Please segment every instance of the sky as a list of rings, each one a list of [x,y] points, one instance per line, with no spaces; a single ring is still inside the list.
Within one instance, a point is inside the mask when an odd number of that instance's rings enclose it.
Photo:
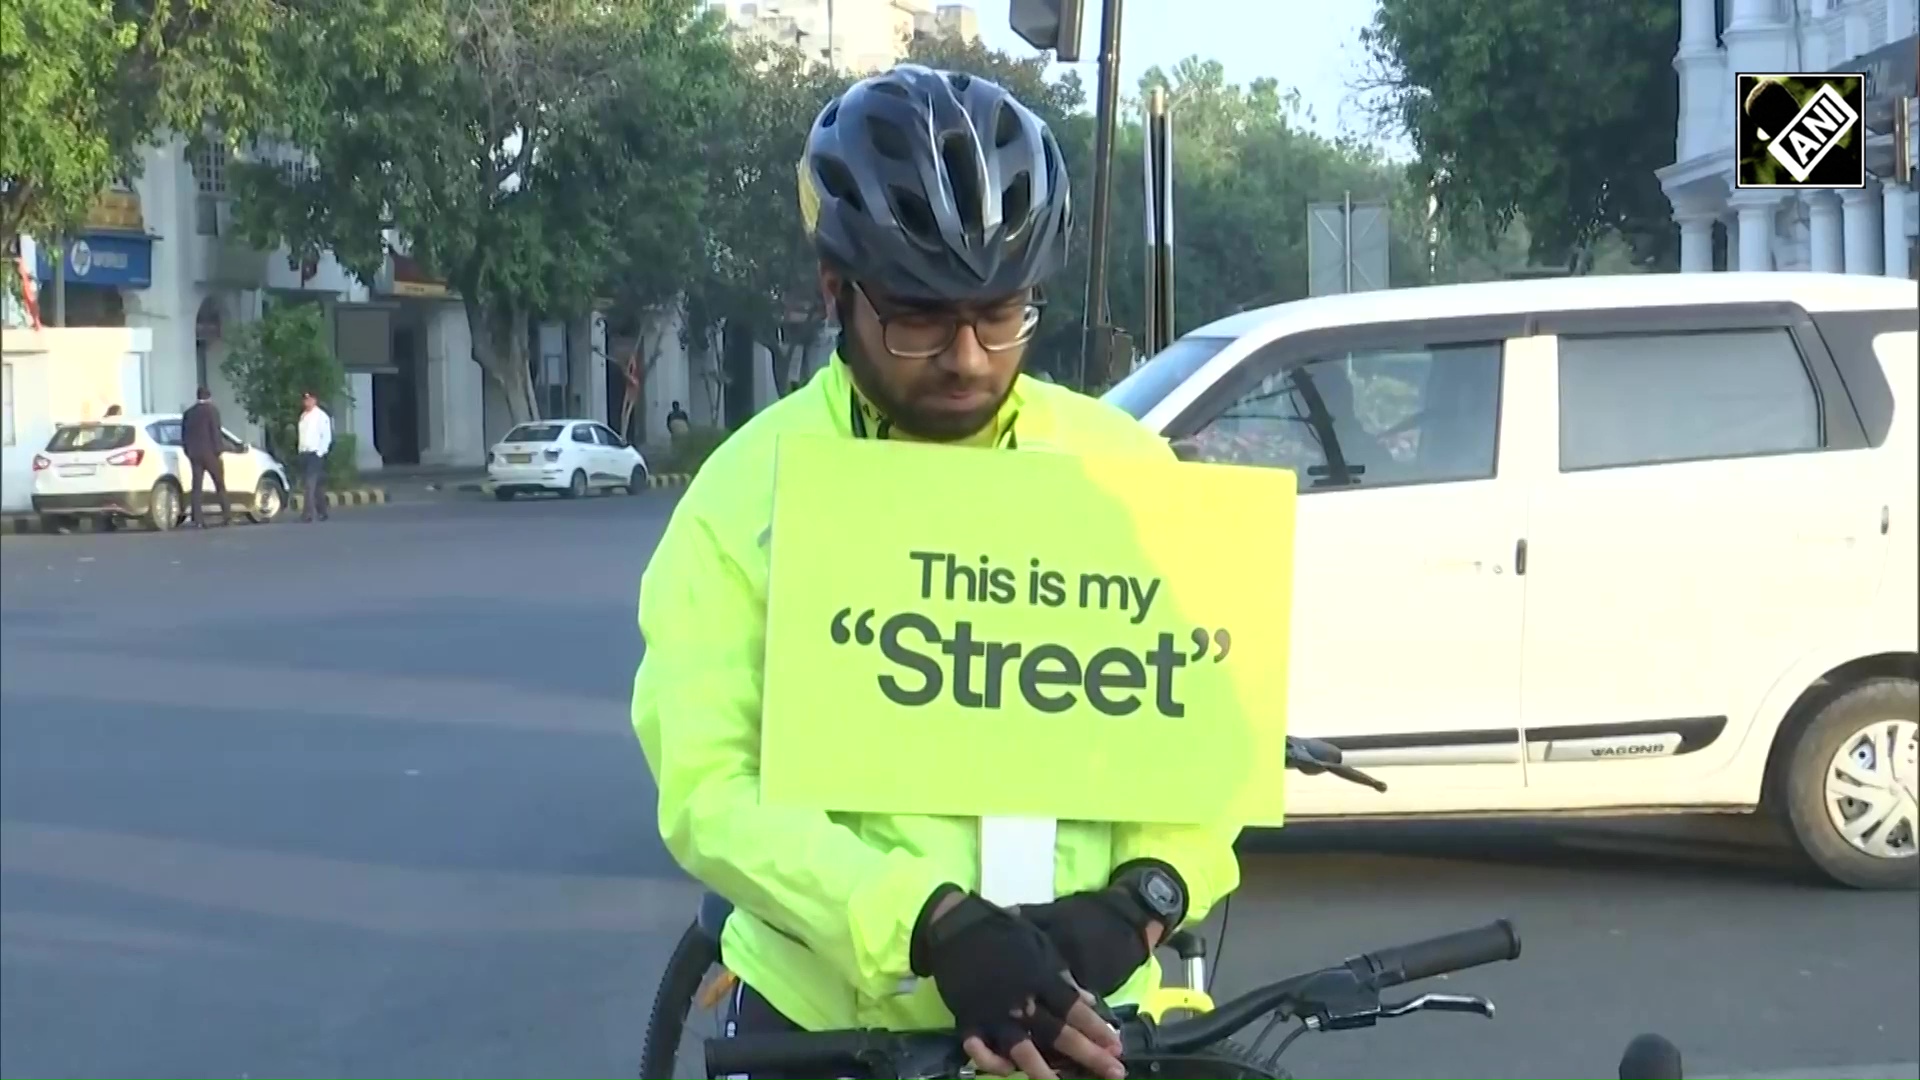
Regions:
[[[1368,123],[1348,86],[1364,73],[1364,56],[1358,33],[1372,19],[1376,0],[1315,0],[1309,3],[1283,3],[1278,0],[1128,0],[1123,7],[1121,46],[1122,93],[1132,93],[1142,72],[1154,65],[1168,67],[1187,56],[1198,55],[1220,60],[1230,81],[1242,83],[1263,76],[1277,79],[1282,88],[1296,87],[1313,115],[1313,129],[1323,134],[1367,135]],[[1008,26],[1008,0],[967,0],[978,10],[982,37],[988,45],[1022,56],[1033,52]],[[1082,61],[1070,66],[1079,72],[1091,96],[1096,85],[1100,0],[1083,0]]]

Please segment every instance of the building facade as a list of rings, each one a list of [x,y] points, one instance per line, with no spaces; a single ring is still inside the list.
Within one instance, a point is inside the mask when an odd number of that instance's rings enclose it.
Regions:
[[[1805,270],[1913,277],[1916,271],[1915,237],[1920,215],[1913,185],[1895,180],[1893,136],[1887,121],[1897,100],[1916,98],[1916,51],[1920,46],[1917,0],[1681,0],[1681,42],[1673,62],[1679,77],[1680,110],[1674,163],[1658,173],[1679,225],[1681,270]],[[1735,74],[1864,70],[1867,74],[1867,187],[1857,190],[1825,191],[1735,190]]]
[[[139,177],[103,193],[83,229],[61,241],[23,237],[21,255],[46,326],[131,328],[145,332],[141,400],[119,403],[129,410],[184,409],[202,384],[210,389],[230,427],[259,439],[262,432],[247,422],[221,366],[238,332],[277,302],[313,302],[326,307],[329,344],[348,372],[348,399],[330,404],[338,431],[353,434],[358,466],[369,473],[390,465],[477,468],[485,464],[487,449],[511,425],[504,398],[475,360],[465,307],[447,286],[418,271],[398,237],[388,237],[393,255],[372,282],[360,282],[328,254],[306,266],[290,266],[287,250],[261,251],[236,234],[226,172],[233,155],[223,148],[192,155],[183,139],[148,148]],[[604,317],[595,314],[568,321],[538,322],[527,331],[532,381],[542,414],[618,418],[627,388],[619,362],[609,362]],[[663,391],[689,384],[719,396],[725,381],[701,378],[717,361],[682,346],[675,319],[669,318],[647,380]],[[668,398],[636,417],[636,435],[664,437]],[[303,156],[270,147],[252,147],[244,155],[290,168],[309,167]],[[8,323],[25,322],[27,311],[9,304]]]
[[[936,4],[930,0],[713,0],[712,6],[724,11],[737,31],[796,46],[810,55],[817,55],[842,70],[855,73],[885,69],[901,61],[915,35],[954,34],[968,41],[979,40],[978,15],[971,6],[957,3]]]

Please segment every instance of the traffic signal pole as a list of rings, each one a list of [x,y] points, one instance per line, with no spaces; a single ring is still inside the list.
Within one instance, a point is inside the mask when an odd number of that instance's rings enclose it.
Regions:
[[[1122,0],[1103,0],[1099,43],[1094,178],[1090,219],[1089,264],[1077,387],[1086,390],[1089,363],[1099,337],[1107,337],[1106,349],[1111,349],[1111,335],[1104,330],[1108,322],[1107,283],[1108,239],[1111,211],[1111,173],[1118,104]]]

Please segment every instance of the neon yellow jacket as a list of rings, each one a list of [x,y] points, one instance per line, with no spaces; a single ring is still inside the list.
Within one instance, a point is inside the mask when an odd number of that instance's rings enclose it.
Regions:
[[[716,451],[684,494],[642,579],[638,618],[647,649],[635,680],[631,717],[659,791],[657,821],[667,849],[688,873],[736,905],[721,944],[727,966],[784,1014],[810,1031],[860,1026],[905,1029],[949,1027],[953,1021],[930,983],[911,978],[908,937],[928,895],[946,880],[974,888],[979,878],[978,822],[971,819],[808,812],[762,805],[758,798],[758,751],[775,439],[783,433],[875,432],[879,425],[837,358],[804,387],[755,417]],[[1188,885],[1191,922],[1239,884],[1232,825],[1213,828],[1062,821],[1057,835],[1055,888],[1058,895],[1104,886],[1115,866],[1149,856],[1176,866]],[[977,441],[1067,453],[1171,455],[1167,444],[1117,409],[1067,389],[1022,376],[996,424]],[[886,512],[879,493],[850,491],[842,504],[820,508],[857,528],[862,515]],[[1149,962],[1114,999],[1129,1002],[1158,982],[1158,965]]]

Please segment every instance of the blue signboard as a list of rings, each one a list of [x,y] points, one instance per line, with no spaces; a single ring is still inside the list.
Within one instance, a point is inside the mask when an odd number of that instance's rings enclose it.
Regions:
[[[65,246],[67,284],[130,289],[146,289],[152,284],[152,238],[143,235],[120,233],[87,233],[69,240]],[[38,246],[36,274],[42,288],[51,288],[56,279],[55,267],[49,259],[50,247],[44,244]]]

